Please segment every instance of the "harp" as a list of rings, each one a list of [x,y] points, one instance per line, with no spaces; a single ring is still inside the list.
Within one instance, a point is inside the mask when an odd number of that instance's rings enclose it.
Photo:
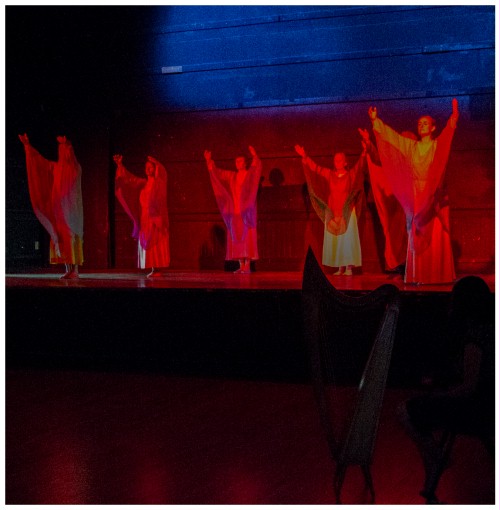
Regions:
[[[392,352],[399,311],[399,290],[393,285],[386,284],[359,297],[349,295],[336,289],[324,274],[313,253],[309,247],[304,267],[302,289],[302,306],[304,334],[309,349],[312,383],[321,423],[335,467],[333,482],[337,503],[341,503],[341,493],[346,471],[349,466],[359,466],[363,473],[366,486],[371,494],[371,502],[375,502],[375,493],[371,473],[372,460]],[[350,404],[339,404],[341,391],[346,388],[352,388],[354,394]],[[343,424],[339,424],[339,416],[344,416]]]

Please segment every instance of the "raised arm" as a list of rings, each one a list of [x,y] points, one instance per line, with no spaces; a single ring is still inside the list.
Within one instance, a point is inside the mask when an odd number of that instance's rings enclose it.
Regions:
[[[207,150],[205,150],[204,153],[204,157],[206,161],[208,170],[210,171],[215,169],[216,167],[214,162],[212,158],[212,154],[211,151]]]
[[[403,136],[387,125],[378,117],[378,112],[376,107],[370,106],[368,112],[368,114],[372,122],[373,129],[376,135],[380,136],[381,139],[394,147],[406,157],[410,156],[412,146],[415,142],[411,139]]]
[[[258,160],[259,160],[259,158],[255,149],[253,146],[249,146],[248,148],[251,155],[253,161]]]
[[[305,158],[307,157],[306,154],[304,147],[297,144],[296,143],[295,148],[294,146],[295,150],[298,154],[300,156],[303,158]]]
[[[459,116],[458,103],[457,99],[453,97],[452,104],[452,113],[449,120],[451,129],[455,129],[456,128]]]
[[[361,137],[361,142],[363,149],[362,155],[369,155],[373,163],[380,165],[380,160],[376,146],[372,142],[370,138],[369,132],[365,129],[358,128],[358,131]]]
[[[214,176],[221,180],[226,181],[230,180],[232,176],[236,173],[230,170],[225,170],[218,168],[216,164],[213,160],[211,151],[205,149],[204,153],[204,157],[206,161],[209,172]]]
[[[124,177],[125,175],[126,170],[123,164],[123,156],[120,154],[115,154],[113,157],[113,161],[115,162],[116,166],[116,177]]]
[[[39,153],[37,149],[32,146],[26,133],[22,134],[17,135],[23,144],[26,154],[27,159],[30,163],[29,167],[36,168],[43,168],[51,172],[53,171],[53,167],[55,162],[47,159]]]
[[[123,157],[121,154],[117,154],[112,157],[116,165],[116,171],[115,180],[117,183],[128,183],[132,185],[137,186],[143,185],[147,179],[139,177],[127,170],[123,163]]]
[[[311,171],[319,174],[328,179],[329,174],[331,170],[327,168],[317,165],[307,154],[303,146],[297,145],[294,147],[298,155],[302,157],[302,162],[304,166]]]
[[[260,169],[262,165],[259,157],[254,147],[253,146],[249,146],[248,148],[250,153],[252,157],[252,161],[250,167],[251,168]]]
[[[30,144],[28,136],[25,132],[23,135],[19,134],[18,136],[21,142],[22,142],[25,147],[30,146]]]

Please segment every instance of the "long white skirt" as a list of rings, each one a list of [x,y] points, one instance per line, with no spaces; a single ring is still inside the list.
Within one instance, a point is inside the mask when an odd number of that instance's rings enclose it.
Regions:
[[[356,213],[354,208],[349,221],[348,230],[343,235],[333,235],[327,229],[325,223],[322,263],[326,266],[336,267],[347,266],[361,266],[362,262],[360,241]]]

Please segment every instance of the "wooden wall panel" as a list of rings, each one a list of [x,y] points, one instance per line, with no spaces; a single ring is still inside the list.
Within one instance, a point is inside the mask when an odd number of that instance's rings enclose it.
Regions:
[[[417,98],[463,93],[464,85],[479,91],[490,91],[494,86],[494,70],[495,55],[494,48],[480,51],[456,51],[452,60],[448,54],[434,53],[413,55],[373,57],[316,62],[297,63],[263,67],[253,66],[200,72],[191,72],[168,75],[150,75],[135,85],[131,83],[123,102],[131,108],[131,95],[149,109],[155,107],[163,111],[205,109],[218,109],[349,101],[384,100],[408,96],[408,91]]]
[[[225,26],[208,27],[202,30],[198,24],[179,26],[174,30],[167,24],[156,28],[155,43],[146,63],[151,63],[154,70],[166,66],[182,66],[184,71],[189,71],[277,64],[324,60],[336,58],[340,59],[380,55],[443,51],[450,48],[470,49],[476,46],[482,47],[494,38],[490,9],[479,6],[473,9],[453,8],[433,8],[431,16],[428,9],[394,10],[387,9],[343,11],[337,15],[331,10],[331,15],[319,18],[305,12],[293,19],[287,19],[283,16],[255,17],[253,23],[242,23],[238,20],[227,20]],[[434,43],[439,36],[439,44]]]

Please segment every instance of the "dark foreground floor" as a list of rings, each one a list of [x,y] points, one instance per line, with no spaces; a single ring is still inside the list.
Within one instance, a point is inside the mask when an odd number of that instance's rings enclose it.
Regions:
[[[306,385],[298,384],[174,377],[157,374],[19,370],[6,372],[6,503],[11,504],[329,504],[334,503],[331,484],[332,467],[319,426],[310,388]],[[372,470],[378,504],[423,504],[418,492],[422,483],[423,473],[416,451],[395,420],[394,409],[411,390],[387,389]],[[455,446],[452,463],[442,479],[437,495],[451,504],[495,504],[494,460],[489,459],[481,444],[471,438],[460,438]],[[358,469],[350,468],[344,485],[343,502],[356,504],[368,501]]]

